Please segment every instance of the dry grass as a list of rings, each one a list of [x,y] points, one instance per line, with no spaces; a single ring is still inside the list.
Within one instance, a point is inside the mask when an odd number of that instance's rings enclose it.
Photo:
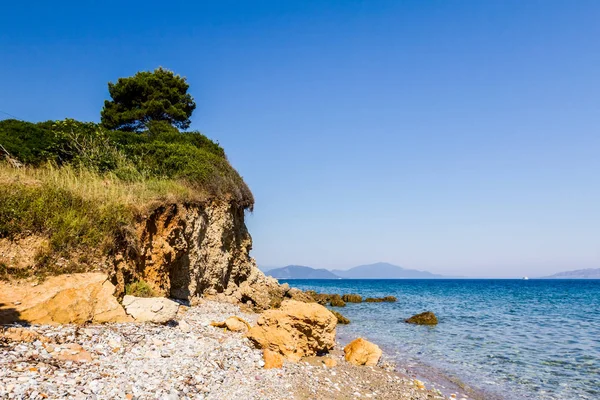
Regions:
[[[111,173],[101,174],[82,168],[76,168],[71,166],[57,167],[50,164],[41,168],[24,167],[16,169],[5,163],[0,163],[0,185],[23,185],[32,187],[37,186],[41,187],[46,186],[69,192],[83,200],[104,203],[115,203],[121,205],[133,207],[141,211],[152,206],[157,202],[166,203],[190,202],[195,203],[204,203],[209,197],[206,193],[194,188],[183,181],[164,179],[150,178],[131,182],[121,180]]]
[[[37,276],[54,275],[64,273],[82,272],[97,269],[102,259],[124,245],[130,246],[135,243],[134,227],[139,219],[157,206],[167,203],[204,203],[209,196],[180,181],[154,178],[136,181],[123,181],[110,174],[101,175],[85,169],[79,169],[69,166],[59,168],[51,166],[40,168],[27,167],[16,169],[0,162],[0,237],[10,241],[35,235],[47,239],[47,245],[36,251],[32,273]],[[0,272],[2,276],[15,275],[13,265],[5,265]]]

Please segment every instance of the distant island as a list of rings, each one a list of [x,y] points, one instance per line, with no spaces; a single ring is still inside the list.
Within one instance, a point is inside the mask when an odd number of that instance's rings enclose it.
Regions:
[[[359,266],[344,270],[335,270],[317,269],[306,266],[291,265],[284,267],[271,269],[261,268],[266,274],[278,279],[427,279],[446,278],[445,276],[434,274],[429,272],[403,268],[392,264],[380,262],[372,264]]]
[[[305,266],[290,265],[285,267],[272,269],[265,271],[265,274],[273,277],[277,279],[340,279],[340,277],[325,269],[316,269]]]
[[[600,279],[600,268],[593,269],[592,268],[588,269],[584,269],[568,271],[561,272],[548,276],[540,278],[542,279]]]

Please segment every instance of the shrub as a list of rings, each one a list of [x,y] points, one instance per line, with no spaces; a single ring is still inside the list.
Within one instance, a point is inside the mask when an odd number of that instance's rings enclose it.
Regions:
[[[154,297],[155,295],[151,287],[143,280],[139,280],[126,285],[125,292],[128,295],[139,297]]]

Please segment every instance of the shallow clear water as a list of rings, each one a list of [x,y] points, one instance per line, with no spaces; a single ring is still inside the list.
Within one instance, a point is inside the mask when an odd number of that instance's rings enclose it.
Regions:
[[[497,394],[507,399],[600,399],[600,280],[337,280],[288,280],[291,286],[326,293],[357,293],[365,297],[393,295],[399,299],[396,303],[372,303],[350,304],[339,310],[353,322],[349,325],[338,327],[341,340],[362,336],[378,344],[401,364],[410,365],[423,363],[458,378],[466,384]],[[404,323],[404,319],[428,309],[438,315],[439,323],[436,327],[416,326]]]

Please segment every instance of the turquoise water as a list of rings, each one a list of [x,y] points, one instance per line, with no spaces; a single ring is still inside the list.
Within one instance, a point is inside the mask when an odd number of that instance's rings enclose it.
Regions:
[[[414,366],[428,365],[471,386],[506,399],[600,399],[600,280],[337,280],[287,280],[291,286],[326,293],[356,293],[369,297],[393,295],[399,299],[397,303],[372,303],[350,304],[339,310],[353,322],[348,326],[339,326],[338,331],[342,341],[359,336],[365,337],[378,344],[402,365]],[[427,310],[434,311],[440,322],[436,327],[416,326],[403,323],[404,318]]]

